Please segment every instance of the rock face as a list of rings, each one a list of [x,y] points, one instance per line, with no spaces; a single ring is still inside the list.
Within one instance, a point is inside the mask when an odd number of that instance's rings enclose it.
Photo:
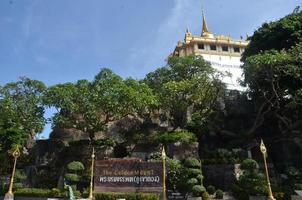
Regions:
[[[119,142],[123,142],[123,138],[121,134],[126,132],[130,130],[130,129],[134,129],[142,125],[144,121],[142,118],[136,116],[128,115],[117,121],[110,122],[106,130],[102,132],[99,132],[95,133],[95,140],[107,138],[111,138],[114,139]],[[51,140],[52,139],[57,139],[65,141],[89,140],[89,134],[83,131],[73,128],[54,128],[50,135]]]
[[[202,171],[203,169],[203,174],[205,178],[205,180],[204,180],[206,185],[213,185],[224,190],[228,190],[232,188],[230,188],[236,180],[238,176],[242,173],[240,169],[240,165],[238,164],[234,164],[236,165],[204,165]]]
[[[190,157],[198,157],[198,150],[199,146],[198,142],[196,142],[192,144],[187,144],[178,142],[176,143],[175,143],[168,145],[167,150],[167,154],[169,157],[173,157],[180,160]]]

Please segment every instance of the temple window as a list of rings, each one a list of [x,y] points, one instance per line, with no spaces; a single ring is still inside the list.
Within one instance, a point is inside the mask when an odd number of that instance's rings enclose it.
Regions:
[[[228,46],[222,46],[222,51],[228,51]]]
[[[198,44],[198,49],[205,49],[204,46],[204,44]]]
[[[240,48],[238,47],[234,47],[234,52],[239,53],[240,52]]]
[[[216,45],[210,45],[210,50],[215,51],[216,51],[217,47],[216,49]]]

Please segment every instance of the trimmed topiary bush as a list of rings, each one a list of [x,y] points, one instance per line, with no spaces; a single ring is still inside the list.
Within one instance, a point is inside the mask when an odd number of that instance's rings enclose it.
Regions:
[[[204,175],[200,174],[195,178],[200,182],[202,182],[204,177],[202,176]]]
[[[240,168],[244,170],[249,170],[249,171],[251,170],[258,169],[258,164],[255,160],[251,159],[246,159],[241,163]]]
[[[218,199],[223,199],[224,194],[222,190],[218,189],[215,194],[215,197]]]
[[[192,188],[192,192],[194,196],[201,196],[203,192],[204,193],[206,191],[205,187],[201,185],[194,185]]]
[[[198,184],[198,180],[195,178],[190,178],[187,182],[188,185],[193,186]]]
[[[184,163],[185,166],[191,168],[200,168],[201,166],[201,165],[200,161],[195,158],[187,158]]]
[[[71,182],[75,183],[79,181],[80,180],[80,176],[76,175],[78,174],[66,173],[64,176],[64,178]]]
[[[196,177],[201,174],[202,174],[202,173],[200,169],[191,168],[189,168],[185,171],[187,171],[188,176],[192,177]]]
[[[67,166],[67,169],[71,171],[77,172],[78,171],[82,171],[86,168],[84,166],[81,162],[77,161],[72,161],[74,162],[70,162]]]
[[[211,195],[213,195],[215,193],[216,189],[214,186],[210,185],[207,187],[207,192]]]

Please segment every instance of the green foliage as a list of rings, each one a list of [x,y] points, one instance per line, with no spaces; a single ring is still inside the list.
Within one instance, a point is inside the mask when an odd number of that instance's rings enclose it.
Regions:
[[[181,131],[179,132],[168,132],[160,133],[157,138],[157,141],[160,143],[167,144],[171,143],[180,142],[189,144],[196,141],[197,140],[196,136],[192,133],[187,131]]]
[[[70,83],[60,84],[51,87],[46,91],[44,101],[46,105],[53,106],[59,110],[52,119],[53,121],[53,125],[61,127],[73,127],[89,133],[92,141],[96,132],[105,130],[109,122],[119,119],[127,115],[135,114],[140,111],[152,105],[156,104],[156,100],[150,88],[145,84],[132,79],[128,79],[124,80],[109,69],[102,69],[92,82],[85,80],[80,80],[74,84]]]
[[[215,197],[218,199],[223,199],[224,194],[222,190],[218,189],[215,194]]]
[[[64,176],[64,178],[73,183],[79,182],[80,180],[80,176],[76,174],[68,173],[67,172]]]
[[[179,185],[182,180],[182,175],[183,167],[180,161],[176,159],[172,159],[167,157],[166,159],[167,171],[167,182],[168,188],[172,188],[175,189]]]
[[[201,164],[199,160],[195,158],[190,157],[192,158],[187,158],[184,163],[184,166],[191,168],[200,168],[201,166]]]
[[[203,192],[202,195],[202,200],[209,200],[210,198],[210,196],[208,192]]]
[[[198,184],[198,180],[195,178],[190,178],[189,180],[188,178],[187,184],[192,187],[193,187],[193,186]]]
[[[14,191],[15,196],[30,197],[66,197],[65,192],[60,190],[56,188],[51,189],[33,188],[21,188]]]
[[[155,194],[143,193],[96,193],[95,196],[95,200],[115,200],[121,198],[129,200],[160,200],[159,195]]]
[[[45,124],[44,113],[44,107],[42,103],[42,95],[46,87],[42,82],[24,77],[21,77],[19,81],[15,82],[8,83],[2,87],[0,85],[0,151],[6,151],[12,148],[14,144],[24,145],[29,138],[33,138],[36,134],[41,132],[43,129]]]
[[[301,75],[302,71],[301,65],[302,39],[302,12],[299,11],[282,18],[276,22],[266,23],[254,33],[243,57],[244,63],[243,67],[245,79],[244,82],[249,88],[249,95],[257,111],[252,127],[247,134],[250,135],[255,134],[256,129],[263,127],[270,127],[266,132],[272,132],[277,135],[288,137],[297,132],[301,133],[302,128],[301,124],[302,114],[301,110],[302,106],[302,79]]]
[[[200,175],[202,173],[201,170],[201,169],[192,168],[188,168],[187,167],[186,172],[188,175],[188,176],[192,177],[196,177]]]
[[[194,196],[200,196],[207,190],[203,187],[205,186],[199,185],[194,185],[192,188],[192,192]]]
[[[251,159],[247,159],[243,160],[243,161],[240,166],[241,169],[246,170],[250,170],[248,171],[254,170],[259,168],[258,164],[255,160]]]
[[[22,188],[15,191],[14,190],[14,194],[15,196],[32,197],[51,197],[52,191],[49,189],[32,188]]]
[[[242,153],[244,151],[241,149],[234,149],[230,150],[219,148],[218,149],[211,151],[205,151],[204,156],[203,163],[206,164],[234,164],[241,163],[244,157]]]
[[[286,174],[290,177],[294,179],[298,179],[301,175],[301,174],[300,170],[294,167],[290,166],[291,167],[286,168]]]
[[[266,180],[264,174],[258,172],[258,171],[254,168],[258,166],[257,162],[251,159],[247,159],[244,161],[245,169],[242,175],[240,176],[238,181],[236,182],[232,188],[232,193],[233,191],[234,196],[240,200],[247,200],[249,195],[257,196],[258,195],[263,195],[267,194],[267,187]]]
[[[62,195],[62,193],[60,189],[56,188],[52,188],[51,191],[52,196],[55,197],[61,197]]]
[[[259,29],[254,32],[253,36],[250,37],[250,42],[248,46],[243,54],[243,60],[250,56],[260,53],[263,51],[272,49],[279,50],[285,49],[289,49],[296,44],[302,41],[302,13],[301,11],[293,13],[286,16],[277,21],[268,23],[264,23]]]
[[[206,119],[213,109],[214,105],[217,100],[224,92],[224,86],[218,78],[220,75],[211,68],[210,64],[206,62],[200,57],[194,57],[191,56],[187,57],[171,57],[168,61],[167,66],[159,69],[146,75],[145,82],[153,89],[154,93],[158,96],[160,109],[169,113],[169,120],[174,127],[179,127],[184,128],[187,123],[186,111],[190,106],[194,105],[194,112],[202,113],[202,116]]]
[[[55,174],[50,171],[46,169],[42,169],[37,171],[37,179],[39,187],[46,188],[51,188],[56,187],[57,183],[57,180],[56,175],[58,174]]]
[[[204,175],[200,174],[196,176],[196,178],[199,182],[203,182],[204,177],[202,176]]]
[[[207,187],[207,192],[211,195],[213,195],[215,193],[216,189],[214,186],[210,185]]]
[[[79,171],[83,171],[85,168],[83,164],[81,162],[77,161],[72,161],[74,162],[70,162],[67,166],[67,169],[71,171],[77,172]]]

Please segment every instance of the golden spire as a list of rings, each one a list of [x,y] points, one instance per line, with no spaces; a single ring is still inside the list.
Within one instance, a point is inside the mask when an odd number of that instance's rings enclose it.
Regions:
[[[203,22],[202,29],[202,33],[209,33],[208,27],[206,21],[204,13],[204,11],[202,11]]]
[[[202,31],[201,36],[203,37],[210,38],[214,38],[214,34],[209,31],[206,21],[205,16],[203,10],[202,11],[203,23],[202,27]]]

